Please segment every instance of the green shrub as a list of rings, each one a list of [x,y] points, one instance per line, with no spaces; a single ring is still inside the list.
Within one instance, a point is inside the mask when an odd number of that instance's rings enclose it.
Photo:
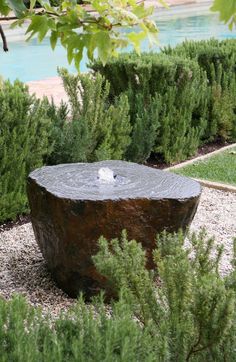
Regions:
[[[7,302],[0,298],[0,336],[1,354],[0,358],[1,362],[17,361],[18,362],[62,362],[66,361],[71,362],[81,361],[92,362],[110,361],[123,362],[146,362],[156,361],[151,338],[147,331],[142,329],[132,318],[129,307],[121,303],[117,303],[114,307],[111,316],[108,311],[101,298],[94,301],[93,307],[87,306],[81,298],[75,307],[68,312],[63,314],[54,321],[43,317],[40,310],[29,306],[22,297],[14,297],[11,301]]]
[[[145,253],[140,244],[133,240],[128,242],[125,232],[120,240],[115,239],[108,243],[106,239],[101,238],[99,242],[100,252],[93,258],[98,271],[107,277],[111,288],[119,294],[123,303],[130,306],[136,319],[141,323],[142,328],[150,333],[153,345],[157,347],[156,361],[235,361],[236,339],[236,275],[235,268],[230,276],[224,278],[219,275],[219,264],[223,251],[222,247],[215,248],[213,239],[208,239],[202,231],[199,235],[191,235],[189,239],[190,245],[184,248],[184,237],[182,233],[171,235],[164,233],[157,237],[157,247],[153,255],[156,266],[156,270],[148,271],[145,266],[146,262]],[[236,265],[236,252],[233,263],[234,269]]]
[[[1,83],[0,92],[0,193],[0,222],[5,220],[14,218],[19,214],[24,213],[27,209],[27,199],[25,190],[26,178],[30,171],[42,165],[44,156],[49,152],[48,136],[50,123],[47,114],[48,104],[47,100],[41,101],[37,100],[34,96],[29,95],[27,87],[17,80],[13,85],[8,81]]]
[[[131,136],[131,143],[128,148],[126,154],[126,158],[131,161],[136,162],[141,162],[146,161],[149,157],[155,145],[160,126],[160,120],[159,122],[161,99],[157,94],[153,97],[147,95],[147,96],[140,92],[133,94],[133,91],[128,91],[128,95],[132,96],[134,98],[133,101],[135,105],[135,113],[131,112],[131,119],[133,130]]]
[[[233,261],[234,269],[230,275],[224,278],[219,275],[219,263],[222,253],[222,248],[215,249],[213,239],[207,239],[204,233],[190,236],[188,248],[184,247],[184,234],[169,235],[165,233],[157,237],[157,248],[154,253],[154,258],[157,268],[149,272],[145,267],[146,262],[145,253],[140,244],[133,240],[129,242],[124,232],[121,240],[114,239],[109,243],[102,237],[99,242],[100,252],[93,258],[98,269],[105,276],[119,297],[108,306],[104,304],[102,295],[95,297],[90,305],[86,305],[81,297],[74,307],[55,318],[43,316],[40,309],[29,306],[22,297],[16,296],[8,302],[0,298],[0,328],[1,362],[15,361],[20,362],[65,362],[86,361],[90,362],[111,361],[122,362],[191,361],[195,362],[216,361],[235,362],[236,336],[236,256]]]
[[[197,61],[199,65],[206,73],[208,81],[208,91],[209,95],[208,100],[208,125],[205,133],[203,137],[204,142],[213,140],[219,137],[223,141],[235,141],[236,117],[236,40],[234,39],[220,41],[215,39],[211,39],[206,41],[186,41],[172,49],[171,47],[164,49],[164,52],[169,55],[182,56]]]
[[[129,117],[129,107],[127,98],[124,94],[114,100],[113,105],[108,102],[109,87],[109,83],[104,81],[103,77],[98,75],[94,78],[87,74],[74,76],[69,74],[66,70],[61,70],[60,73],[69,99],[70,109],[70,119],[68,120],[66,107],[63,104],[58,111],[54,111],[55,119],[52,135],[54,142],[54,149],[48,160],[49,163],[54,164],[60,163],[86,161],[90,162],[107,159],[122,159],[130,142],[130,137],[131,127]]]
[[[180,161],[195,153],[199,144],[206,127],[207,81],[203,71],[199,68],[198,64],[194,61],[175,56],[168,56],[163,54],[143,53],[140,57],[136,54],[133,53],[121,55],[118,59],[114,59],[108,62],[104,68],[100,62],[96,62],[90,66],[96,73],[100,73],[111,83],[110,94],[110,99],[127,92],[129,100],[131,119],[131,123],[133,127],[132,142],[128,153],[129,159],[133,160],[140,159],[132,156],[132,150],[136,148],[140,147],[139,154],[146,146],[140,143],[135,144],[135,130],[138,128],[147,130],[142,141],[154,139],[156,141],[150,143],[152,150],[161,154],[166,162]],[[141,123],[140,116],[140,110],[142,110],[143,115]]]

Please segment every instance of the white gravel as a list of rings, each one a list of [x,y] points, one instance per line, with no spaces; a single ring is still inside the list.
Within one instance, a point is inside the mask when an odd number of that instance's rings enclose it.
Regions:
[[[70,298],[58,288],[56,286],[47,270],[45,262],[39,250],[35,240],[31,224],[30,222],[24,225],[15,227],[10,230],[0,233],[0,295],[8,299],[15,293],[21,293],[33,306],[41,306],[43,310],[56,315],[62,310],[66,309],[76,302]],[[230,270],[230,261],[232,257],[232,240],[236,235],[236,194],[207,188],[204,188],[198,209],[191,227],[192,230],[198,230],[202,227],[206,228],[210,236],[214,236],[218,244],[224,244],[225,249],[221,265],[221,272],[224,274]]]

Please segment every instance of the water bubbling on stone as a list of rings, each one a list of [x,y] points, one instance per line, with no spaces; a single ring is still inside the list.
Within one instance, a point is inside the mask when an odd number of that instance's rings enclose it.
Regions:
[[[158,199],[162,198],[175,199],[183,199],[197,196],[200,192],[200,185],[196,182],[187,178],[145,166],[123,161],[104,161],[93,163],[86,163],[68,164],[53,166],[46,166],[34,171],[30,175],[31,178],[37,180],[37,183],[43,187],[50,193],[58,197],[69,199],[84,200],[113,200],[128,199],[145,198]]]
[[[98,171],[98,179],[100,182],[109,183],[114,183],[115,181],[115,176],[113,170],[112,170],[108,167],[101,167]]]

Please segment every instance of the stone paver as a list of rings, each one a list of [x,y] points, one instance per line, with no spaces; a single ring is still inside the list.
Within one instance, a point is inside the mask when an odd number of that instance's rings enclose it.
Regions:
[[[35,93],[36,94],[38,98],[43,98],[45,95],[49,98],[53,97],[54,102],[57,106],[58,105],[60,104],[61,100],[65,101],[69,100],[64,89],[62,81],[60,77],[53,77],[45,79],[38,81],[32,81],[27,83],[28,87],[29,85],[29,90],[31,94]]]

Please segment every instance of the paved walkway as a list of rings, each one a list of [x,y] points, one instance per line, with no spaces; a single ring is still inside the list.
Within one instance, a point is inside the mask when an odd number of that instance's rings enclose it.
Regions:
[[[52,77],[46,79],[28,82],[29,89],[30,93],[34,93],[38,96],[36,97],[43,98],[45,95],[49,98],[53,97],[54,102],[57,106],[58,105],[60,104],[61,100],[66,101],[68,99],[64,89],[62,81],[60,77]]]
[[[61,79],[57,77],[50,78],[38,81],[32,81],[27,83],[29,87],[30,92],[36,94],[40,99],[44,96],[53,97],[55,104],[59,104],[62,99],[66,101],[67,97],[64,90]],[[210,7],[211,1],[207,0],[166,0],[169,6],[190,5],[208,4]],[[161,7],[162,5],[155,0],[144,0],[149,5],[153,4],[154,6]]]

